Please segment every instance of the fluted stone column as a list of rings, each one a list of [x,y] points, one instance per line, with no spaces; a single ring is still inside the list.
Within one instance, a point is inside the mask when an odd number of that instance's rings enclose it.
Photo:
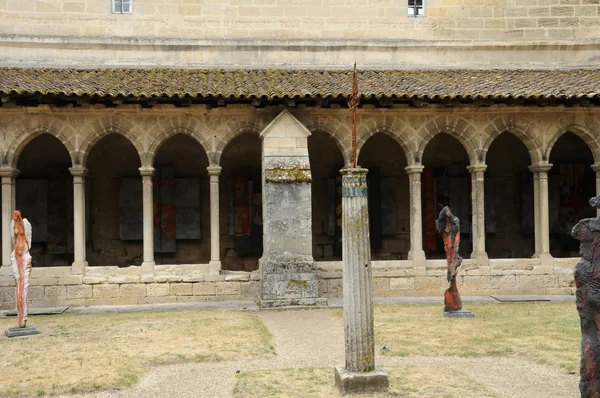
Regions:
[[[140,167],[139,170],[142,177],[143,211],[143,253],[142,274],[153,274],[155,262],[154,259],[154,236],[153,213],[153,183],[152,179],[155,171],[154,167]]]
[[[595,171],[596,175],[596,195],[600,197],[600,163],[596,163],[591,166],[591,168]],[[596,208],[597,213],[597,217],[600,217],[600,208]]]
[[[219,218],[219,177],[221,173],[222,167],[218,166],[209,166],[207,168],[210,179],[210,233],[211,253],[211,257],[209,265],[209,273],[214,274],[219,274],[221,269],[220,252],[220,241]]]
[[[471,183],[472,216],[473,251],[470,258],[476,259],[478,263],[483,262],[487,262],[488,258],[485,247],[485,198],[484,175],[487,165],[483,164],[469,165],[467,168],[471,174]]]
[[[86,256],[86,229],[85,225],[86,221],[85,202],[85,176],[87,173],[87,169],[81,166],[76,166],[68,169],[73,177],[73,197],[74,233],[74,263],[73,261],[71,272],[78,275],[83,274],[87,265]]]
[[[12,213],[15,208],[15,179],[19,173],[19,170],[6,167],[0,168],[0,174],[2,186],[1,190],[2,198],[2,266],[11,266],[10,256],[12,251],[12,240],[10,228],[12,217]]]
[[[326,299],[318,297],[318,280],[316,264],[312,255],[312,223],[311,186],[312,178],[308,153],[307,140],[310,133],[290,112],[284,109],[261,133],[263,152],[262,166],[263,176],[263,254],[259,262],[261,273],[261,298],[260,305],[264,307],[326,304]]]
[[[345,367],[336,367],[335,377],[337,386],[342,394],[368,392],[386,391],[389,384],[387,375],[375,367],[373,306],[369,233],[368,198],[366,175],[368,169],[356,168],[342,169],[342,221],[343,241],[342,248],[343,270],[343,295],[345,342]]]
[[[424,166],[420,165],[410,165],[405,168],[409,178],[410,212],[410,249],[408,253],[408,259],[413,261],[415,267],[426,267],[426,260],[425,253],[423,249],[422,224],[422,211],[421,188],[421,177]]]
[[[538,217],[534,222],[539,225],[535,232],[539,234],[539,256],[542,260],[543,263],[552,260],[552,256],[550,255],[549,224],[549,206],[548,183],[548,171],[552,168],[552,164],[546,163],[535,165],[533,165],[528,168],[537,175],[538,183],[538,197],[533,199],[538,203]]]

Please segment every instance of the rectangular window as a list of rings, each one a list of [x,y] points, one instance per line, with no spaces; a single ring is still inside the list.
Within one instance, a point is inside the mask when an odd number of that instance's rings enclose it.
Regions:
[[[411,17],[423,17],[424,15],[424,1],[426,0],[408,0],[408,16]]]
[[[121,14],[132,13],[132,0],[112,0],[112,12],[115,13]]]

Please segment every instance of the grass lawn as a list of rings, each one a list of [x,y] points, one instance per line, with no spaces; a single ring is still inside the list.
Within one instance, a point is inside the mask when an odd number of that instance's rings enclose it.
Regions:
[[[410,305],[376,306],[375,313],[376,348],[382,355],[401,356],[415,355],[428,356],[456,356],[467,357],[490,356],[516,356],[520,358],[563,368],[567,371],[579,371],[581,335],[579,317],[574,303],[510,303],[512,304],[474,305],[468,304],[463,307],[474,312],[475,318],[450,319],[442,316],[443,307],[439,305]]]
[[[496,393],[462,373],[458,371],[434,367],[383,367],[389,376],[390,386],[388,394],[360,395],[360,397],[399,397],[408,398],[433,397],[456,398],[484,398],[499,397]],[[243,373],[236,376],[236,383],[233,396],[240,398],[251,397],[296,397],[325,398],[341,396],[334,384],[334,372],[332,368],[303,368],[301,369],[289,369],[269,371],[255,371]]]
[[[168,312],[90,315],[42,316],[29,317],[28,325],[34,325],[41,331],[41,335],[8,339],[2,334],[6,328],[16,326],[16,317],[0,318],[0,350],[2,357],[0,364],[0,396],[25,394],[38,396],[67,392],[86,391],[127,386],[132,384],[153,365],[186,361],[214,361],[273,355],[272,336],[256,315],[247,313],[206,311]]]

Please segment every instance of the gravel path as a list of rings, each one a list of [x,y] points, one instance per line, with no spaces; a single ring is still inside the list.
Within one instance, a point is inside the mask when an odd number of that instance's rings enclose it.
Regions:
[[[344,362],[343,333],[343,321],[333,315],[333,310],[287,310],[283,311],[262,311],[257,313],[275,337],[277,357],[223,362],[209,362],[158,366],[144,376],[137,385],[127,390],[112,392],[111,391],[64,397],[123,398],[160,397],[232,397],[236,371],[305,367],[332,367]],[[528,398],[535,397],[578,397],[578,376],[565,374],[562,370],[512,358],[488,358],[422,357],[405,357],[377,357],[377,364],[385,366],[433,366],[459,370],[481,383],[486,385],[504,397]]]

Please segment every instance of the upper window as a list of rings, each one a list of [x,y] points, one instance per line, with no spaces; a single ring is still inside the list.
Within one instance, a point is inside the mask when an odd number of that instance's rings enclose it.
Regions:
[[[132,13],[132,0],[112,0],[112,12],[114,13],[123,14],[128,13]]]
[[[424,15],[424,1],[426,0],[408,0],[408,16],[411,17],[423,17]]]

